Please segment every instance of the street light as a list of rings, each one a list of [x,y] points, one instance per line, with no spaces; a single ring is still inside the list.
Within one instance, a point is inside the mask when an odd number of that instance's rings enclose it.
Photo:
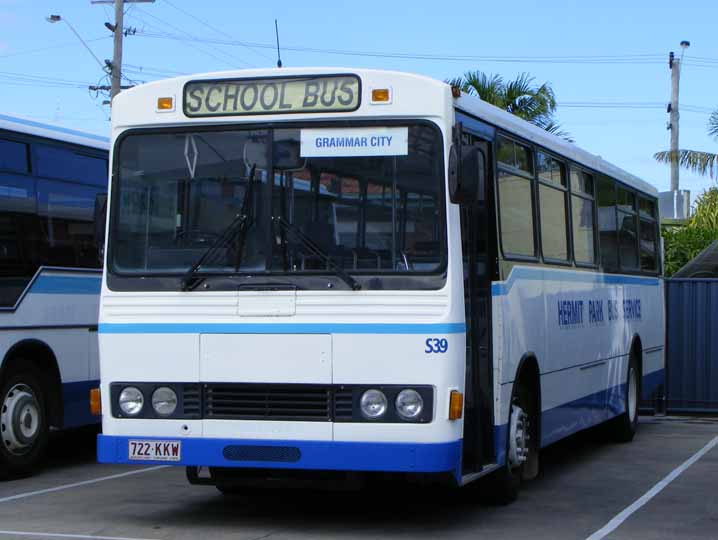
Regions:
[[[90,48],[87,44],[67,19],[64,18],[57,14],[52,14],[46,17],[45,16],[46,21],[53,24],[59,22],[65,22],[70,29],[75,35],[104,71],[105,66]]]

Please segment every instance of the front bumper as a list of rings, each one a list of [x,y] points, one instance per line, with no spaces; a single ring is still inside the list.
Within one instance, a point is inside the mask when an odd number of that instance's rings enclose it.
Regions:
[[[102,463],[147,464],[251,468],[317,470],[429,473],[452,472],[455,476],[461,469],[461,440],[439,443],[352,442],[330,441],[291,441],[191,438],[173,439],[181,442],[181,455],[178,461],[162,461],[130,460],[128,456],[129,440],[167,441],[167,438],[157,438],[98,435],[97,447],[98,461]]]

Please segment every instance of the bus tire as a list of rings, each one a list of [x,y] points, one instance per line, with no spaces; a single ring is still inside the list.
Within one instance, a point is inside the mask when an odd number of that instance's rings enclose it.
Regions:
[[[0,476],[17,477],[30,474],[41,458],[47,445],[49,433],[46,392],[36,373],[28,370],[19,370],[10,373],[0,385]]]
[[[485,501],[492,504],[505,505],[512,503],[517,499],[522,479],[529,479],[535,477],[534,470],[538,471],[538,450],[536,428],[537,424],[537,413],[530,387],[519,381],[514,387],[511,402],[511,407],[507,432],[505,462],[501,468],[487,476],[483,489]]]
[[[624,397],[624,413],[612,420],[609,425],[611,437],[615,442],[624,443],[632,442],[638,428],[638,413],[640,394],[640,371],[638,362],[635,354],[631,354],[627,372],[626,385],[626,391]]]

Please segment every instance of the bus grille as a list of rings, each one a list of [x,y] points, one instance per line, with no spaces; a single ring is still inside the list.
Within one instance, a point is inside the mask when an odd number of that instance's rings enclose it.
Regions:
[[[183,413],[186,418],[201,418],[201,394],[199,385],[195,384],[185,384],[182,389],[182,393]]]
[[[337,388],[334,393],[334,421],[351,421],[353,418],[353,393],[352,389],[342,388]]]
[[[205,384],[204,389],[204,417],[218,419],[320,421],[328,421],[332,419],[332,389],[327,386],[248,384]]]

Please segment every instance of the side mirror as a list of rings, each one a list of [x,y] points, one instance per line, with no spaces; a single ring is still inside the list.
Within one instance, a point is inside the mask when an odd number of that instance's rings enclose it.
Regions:
[[[95,198],[94,211],[94,240],[98,250],[98,257],[101,264],[104,259],[105,233],[107,210],[107,193],[98,193]]]
[[[461,204],[471,204],[484,201],[485,197],[486,167],[485,155],[478,147],[472,146],[462,148],[460,164],[456,149],[452,146],[449,161],[449,194],[451,202]]]

